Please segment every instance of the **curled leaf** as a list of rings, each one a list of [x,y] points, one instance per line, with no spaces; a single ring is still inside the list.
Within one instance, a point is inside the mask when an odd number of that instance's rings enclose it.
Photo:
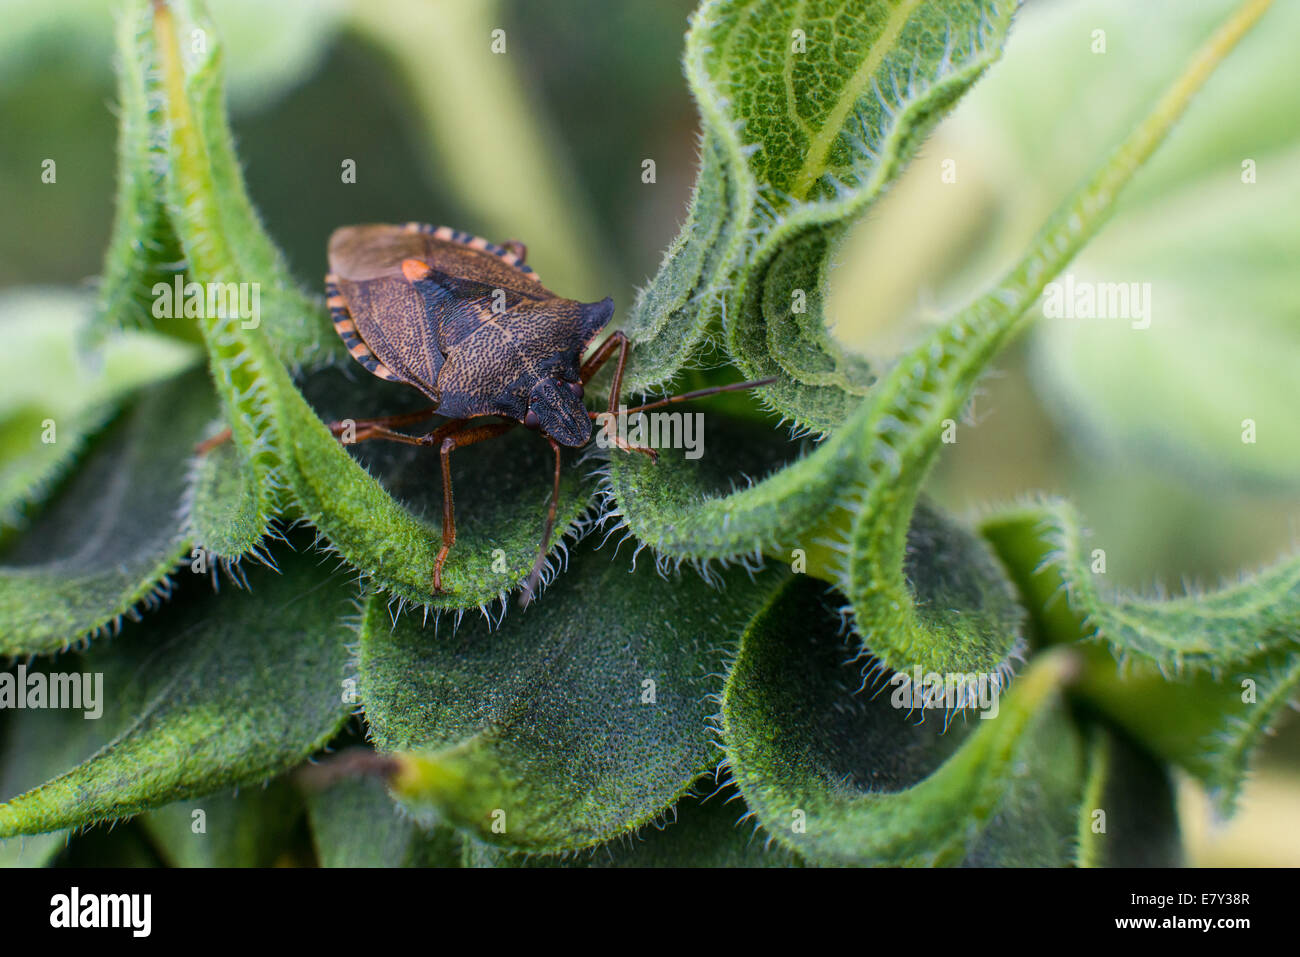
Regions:
[[[724,737],[731,774],[751,811],[774,839],[815,864],[955,865],[977,850],[981,833],[998,814],[1004,829],[1042,828],[1046,808],[1024,784],[1035,779],[1082,783],[1082,755],[1076,736],[1059,705],[1057,691],[1072,669],[1068,655],[1039,655],[983,717],[947,723],[942,713],[916,716],[904,686],[867,690],[860,665],[837,636],[837,616],[826,605],[815,582],[797,578],[775,597],[747,629],[723,695]],[[1060,844],[1026,852],[1058,859],[1069,853],[1074,817],[1068,809],[1063,823],[1048,829]],[[1019,799],[1003,803],[1019,783]]]
[[[1293,556],[1218,591],[1171,598],[1148,598],[1118,593],[1104,586],[1093,570],[1098,558],[1084,546],[1083,530],[1072,508],[1057,499],[994,512],[982,524],[982,533],[989,539],[1016,581],[1045,641],[1053,643],[1093,642],[1077,690],[1154,752],[1184,767],[1218,794],[1221,806],[1230,809],[1246,769],[1250,752],[1300,686],[1300,559]]]
[[[462,496],[460,538],[445,567],[443,593],[431,593],[432,569],[442,541],[437,450],[405,450],[425,475],[413,484],[413,502],[399,501],[343,448],[296,386],[288,369],[315,365],[314,335],[322,327],[335,354],[344,351],[319,308],[296,291],[276,250],[257,221],[239,175],[220,93],[219,45],[212,44],[192,62],[184,58],[176,42],[177,30],[188,23],[205,23],[190,4],[177,4],[178,12],[159,6],[153,25],[164,79],[169,125],[169,211],[188,258],[187,276],[206,283],[251,282],[262,287],[267,321],[227,314],[199,318],[214,381],[224,404],[235,453],[221,453],[229,461],[203,466],[195,478],[194,535],[211,540],[219,555],[232,559],[284,508],[310,520],[337,553],[380,588],[409,603],[452,609],[476,608],[501,597],[529,575],[540,538],[551,465],[534,449],[518,450],[529,436],[512,436],[455,457],[454,480]],[[361,418],[366,408],[381,416],[402,411],[412,396],[372,379],[364,387],[314,392],[331,418]],[[567,468],[556,528],[562,533],[582,513],[590,486]],[[482,463],[488,469],[479,481],[462,471],[461,463]],[[323,369],[315,382],[346,383],[345,373]],[[385,456],[370,446],[358,452],[361,460]],[[312,392],[313,373],[303,370],[304,387]],[[208,495],[221,499],[205,510]]]
[[[825,273],[845,224],[881,194],[916,149],[926,133],[998,55],[1016,5],[1010,2],[895,2],[868,7],[831,0],[809,3],[720,0],[704,4],[695,14],[687,40],[686,73],[705,125],[701,168],[689,219],[655,281],[643,292],[628,326],[635,340],[661,341],[669,320],[678,331],[678,347],[638,353],[628,385],[639,389],[668,380],[688,357],[686,349],[719,328],[731,359],[751,378],[781,375],[783,380],[764,394],[767,403],[805,428],[824,432],[846,419],[876,377],[868,365],[842,351],[829,336],[822,308]]]
[[[730,494],[718,494],[693,462],[656,472],[647,464],[616,456],[611,459],[609,491],[630,531],[672,560],[726,560],[759,553],[787,560],[792,548],[806,551],[809,572],[836,583],[849,599],[856,629],[865,636],[872,628],[880,597],[891,607],[904,592],[902,563],[913,504],[947,433],[954,429],[979,377],[1004,346],[1033,320],[1029,309],[1049,281],[1102,226],[1120,192],[1163,139],[1202,83],[1268,5],[1250,0],[1227,20],[1132,133],[1046,222],[1028,251],[993,289],[970,304],[894,364],[847,419],[816,450],[755,485]],[[907,666],[910,660],[886,656],[888,665]]]

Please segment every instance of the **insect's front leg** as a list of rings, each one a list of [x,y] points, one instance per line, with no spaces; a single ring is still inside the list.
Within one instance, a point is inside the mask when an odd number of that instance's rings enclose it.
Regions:
[[[589,413],[589,416],[601,424],[609,443],[625,451],[644,453],[656,462],[659,454],[654,449],[630,444],[617,433],[617,415],[623,375],[630,344],[626,335],[621,331],[616,331],[609,336],[587,362],[583,364],[580,374],[581,380],[585,386],[610,358],[617,348],[618,356],[612,383],[607,413]]]

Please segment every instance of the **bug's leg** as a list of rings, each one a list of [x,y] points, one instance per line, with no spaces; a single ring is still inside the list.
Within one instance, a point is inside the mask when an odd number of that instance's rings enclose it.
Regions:
[[[426,420],[436,414],[436,406],[425,409],[393,416],[358,420],[342,420],[326,423],[334,437],[342,437],[351,428],[355,430],[354,436],[347,445],[378,438],[413,444],[421,444],[419,436],[409,436],[392,431],[389,427],[410,424]],[[231,430],[226,428],[195,447],[196,454],[203,455],[230,440],[232,436]]]
[[[519,603],[521,608],[526,608],[534,596],[544,565],[557,514],[562,472],[561,447],[558,442],[548,436],[547,439],[555,455],[555,463],[553,488],[542,538],[536,559],[520,596]]]
[[[618,354],[609,400],[608,410],[604,413],[589,413],[590,417],[598,421],[603,417],[603,428],[610,444],[629,452],[640,452],[649,456],[653,461],[657,461],[658,453],[654,449],[632,445],[617,434],[617,413],[625,364],[630,346],[630,342],[622,331],[616,331],[607,338],[588,361],[581,366],[580,378],[585,385],[611,357],[617,348]]]
[[[196,455],[204,455],[228,441],[232,438],[232,433],[231,428],[227,427],[211,437],[198,444],[195,448]]]
[[[643,412],[671,404],[705,397],[721,393],[751,389],[771,384],[777,381],[777,377],[770,377],[766,379],[727,384],[721,386],[709,387],[663,398],[659,400],[626,410],[628,414]]]
[[[516,240],[508,240],[501,244],[503,248],[513,254],[517,259],[519,264],[524,264],[526,259],[527,251],[527,247],[522,241]]]
[[[442,592],[442,573],[448,554],[456,539],[453,496],[450,469],[450,455],[453,450],[498,436],[515,427],[516,422],[503,422],[477,426],[465,427],[465,420],[455,420],[426,435],[418,437],[418,444],[434,444],[441,438],[440,453],[443,487],[443,516],[442,543],[436,556],[431,589],[436,593]]]
[[[349,431],[349,424],[353,430],[353,438],[345,444],[352,444],[375,438],[392,438],[391,427],[410,424],[426,420],[436,414],[436,407],[429,408],[392,416],[358,420],[340,420],[328,423],[327,426],[336,438],[341,438]]]

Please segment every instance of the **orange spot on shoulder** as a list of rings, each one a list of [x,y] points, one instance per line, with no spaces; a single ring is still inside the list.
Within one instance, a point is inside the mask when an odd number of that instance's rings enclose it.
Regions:
[[[417,259],[404,259],[402,263],[402,271],[406,279],[412,283],[420,281],[427,278],[432,272],[432,268],[426,263]]]

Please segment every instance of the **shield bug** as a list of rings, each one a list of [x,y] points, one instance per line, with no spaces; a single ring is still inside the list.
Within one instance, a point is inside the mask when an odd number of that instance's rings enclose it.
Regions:
[[[352,357],[374,376],[416,388],[432,401],[428,408],[404,415],[349,421],[356,441],[382,439],[440,450],[443,496],[443,536],[433,570],[432,591],[441,593],[443,567],[457,536],[449,456],[453,451],[498,436],[520,424],[546,438],[555,454],[554,484],[538,553],[520,598],[525,606],[531,599],[543,568],[558,508],[562,448],[583,446],[592,438],[592,421],[601,418],[611,445],[657,459],[655,450],[631,445],[618,435],[615,419],[630,342],[620,330],[609,334],[584,362],[583,357],[613,316],[613,300],[583,303],[561,297],[546,289],[525,261],[526,247],[516,241],[499,245],[454,229],[410,223],[344,226],[334,231],[328,243],[327,302],[335,328]],[[585,386],[617,354],[607,414],[588,411],[583,401]],[[637,412],[692,398],[767,384],[765,380],[698,390],[627,410]],[[437,415],[449,420],[425,434],[411,434],[395,430]],[[346,432],[343,421],[329,424],[336,437]]]

